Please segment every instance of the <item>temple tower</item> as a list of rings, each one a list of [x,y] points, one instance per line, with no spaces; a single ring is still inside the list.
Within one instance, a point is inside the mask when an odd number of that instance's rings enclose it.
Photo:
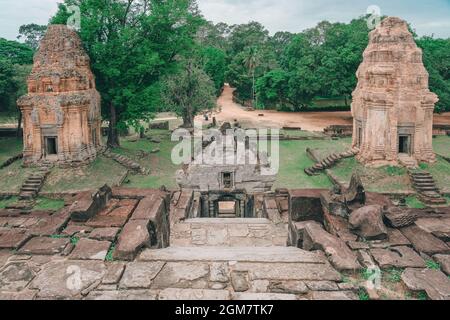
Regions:
[[[379,27],[371,32],[369,44],[364,53],[364,59],[357,72],[358,84],[353,94],[352,113],[354,119],[353,138],[353,147],[359,148],[358,160],[364,164],[377,165],[393,165],[402,164],[417,165],[417,162],[435,162],[435,156],[432,146],[433,114],[435,105],[438,101],[438,97],[430,91],[428,83],[429,75],[422,62],[422,51],[416,44],[406,22],[398,18],[390,17],[382,21]]]
[[[28,94],[18,99],[18,105],[23,115],[24,135],[24,165],[34,165],[44,162],[51,162],[64,166],[75,166],[87,163],[95,159],[98,150],[101,145],[101,113],[100,96],[96,89],[94,76],[90,69],[90,59],[83,49],[81,41],[76,32],[63,25],[50,25],[46,34],[42,40],[39,49],[34,58],[33,70],[28,78]]]

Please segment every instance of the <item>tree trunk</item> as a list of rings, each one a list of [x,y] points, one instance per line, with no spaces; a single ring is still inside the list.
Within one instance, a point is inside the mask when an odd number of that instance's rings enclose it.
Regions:
[[[194,127],[193,122],[193,116],[191,108],[188,105],[185,109],[185,111],[183,117],[183,127],[186,128],[192,128]]]
[[[22,119],[22,113],[23,112],[19,111],[19,115],[17,128],[16,135],[18,138],[21,137],[21,133]]]
[[[120,147],[120,143],[119,138],[117,127],[117,118],[116,109],[113,103],[111,103],[110,106],[110,118],[108,134],[107,146],[111,148],[115,148]]]

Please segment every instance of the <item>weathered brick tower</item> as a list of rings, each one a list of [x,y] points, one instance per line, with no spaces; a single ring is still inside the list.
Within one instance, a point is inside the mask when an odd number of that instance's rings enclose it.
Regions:
[[[31,165],[38,164],[42,162],[51,162],[63,166],[75,166],[87,163],[95,159],[98,150],[101,144],[101,119],[100,96],[96,89],[94,76],[90,69],[90,59],[83,49],[81,41],[76,32],[63,25],[51,25],[41,42],[40,47],[34,58],[34,64],[31,74],[28,79],[28,94],[17,100],[23,116],[24,132],[24,165]]]
[[[390,17],[384,20],[378,28],[371,32],[369,44],[364,53],[364,59],[357,72],[358,84],[353,94],[352,113],[354,118],[353,147],[358,147],[360,151],[357,157],[362,163],[374,165],[396,164],[417,165],[417,162],[435,162],[435,156],[432,146],[433,114],[435,105],[438,101],[437,96],[429,90],[428,82],[429,76],[422,62],[422,51],[416,44],[406,22],[398,18]]]

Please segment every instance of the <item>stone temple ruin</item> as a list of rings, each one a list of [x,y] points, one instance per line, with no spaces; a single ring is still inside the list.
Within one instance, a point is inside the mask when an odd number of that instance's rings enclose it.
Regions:
[[[32,72],[28,79],[28,94],[17,100],[23,116],[24,134],[24,165],[34,165],[45,161],[67,166],[73,166],[92,161],[97,156],[97,151],[101,144],[101,123],[100,96],[96,89],[94,76],[90,69],[90,59],[83,49],[81,41],[77,33],[62,25],[51,25],[41,42],[39,50],[35,56]]]
[[[177,172],[177,182],[182,189],[191,189],[200,194],[200,199],[198,217],[225,217],[234,218],[239,217],[244,218],[255,217],[254,207],[255,195],[262,194],[270,191],[276,179],[276,175],[272,173],[264,173],[264,169],[270,170],[270,165],[267,155],[256,150],[256,144],[252,144],[248,139],[246,143],[239,144],[236,140],[237,135],[235,130],[235,136],[230,137],[223,135],[216,140],[212,140],[201,148],[202,157],[200,162],[193,162]],[[216,152],[223,147],[223,151],[217,159]],[[238,150],[241,146],[243,152],[238,156]]]
[[[433,116],[434,107],[438,100],[437,96],[429,90],[428,85],[429,76],[422,62],[422,51],[416,44],[406,22],[398,18],[390,17],[384,20],[378,28],[371,32],[369,44],[364,53],[364,59],[357,72],[358,82],[357,88],[353,93],[352,114],[354,118],[353,135],[353,146],[360,149],[358,159],[365,164],[378,165],[390,164],[395,165],[399,163],[413,166],[420,162],[435,162],[435,156],[432,146]]]

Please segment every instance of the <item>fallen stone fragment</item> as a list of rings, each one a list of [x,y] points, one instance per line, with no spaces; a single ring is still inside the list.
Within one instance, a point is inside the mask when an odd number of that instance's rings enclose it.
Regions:
[[[433,257],[440,265],[443,272],[450,276],[450,255],[446,255],[438,254]]]
[[[78,241],[75,248],[72,252],[69,258],[73,260],[101,260],[101,261],[105,260],[106,256],[111,245],[111,242],[105,241],[100,241],[84,238],[83,238]]]
[[[54,255],[63,252],[63,251],[70,241],[70,239],[66,238],[61,238],[39,237],[35,237],[27,242],[19,251],[20,254],[45,255]]]
[[[406,238],[410,241],[415,249],[419,252],[423,252],[429,255],[432,255],[441,253],[445,254],[446,253],[450,253],[450,248],[442,241],[430,234],[416,226],[409,226],[411,227],[402,228],[401,231]]]
[[[418,269],[408,268],[402,275],[402,279],[405,284],[410,290],[415,291],[425,291],[431,300],[450,300],[450,280],[445,274],[438,270],[424,269]]]
[[[148,222],[141,220],[137,220],[133,221],[129,221],[125,226],[119,236],[118,240],[117,245],[114,252],[114,258],[120,260],[133,260],[136,255],[141,248],[151,245],[150,241],[150,237],[148,229]]]
[[[356,255],[348,248],[344,241],[328,233],[318,224],[306,224],[303,240],[303,249],[311,251],[316,250],[321,250],[325,252],[333,266],[339,270],[357,270],[361,268],[360,264],[358,263]]]
[[[414,250],[410,248],[405,246],[399,247],[393,247],[389,249],[371,249],[370,251],[372,255],[381,268],[391,268],[389,267],[405,268],[409,267],[416,268],[421,268],[425,267],[425,262]]]
[[[418,227],[427,232],[430,233],[439,238],[443,241],[450,241],[450,218],[420,218],[415,223]]]
[[[387,238],[387,229],[383,221],[383,214],[381,206],[373,205],[369,206],[366,206],[352,212],[349,218],[349,222],[353,231],[361,237],[368,240],[382,240]]]

